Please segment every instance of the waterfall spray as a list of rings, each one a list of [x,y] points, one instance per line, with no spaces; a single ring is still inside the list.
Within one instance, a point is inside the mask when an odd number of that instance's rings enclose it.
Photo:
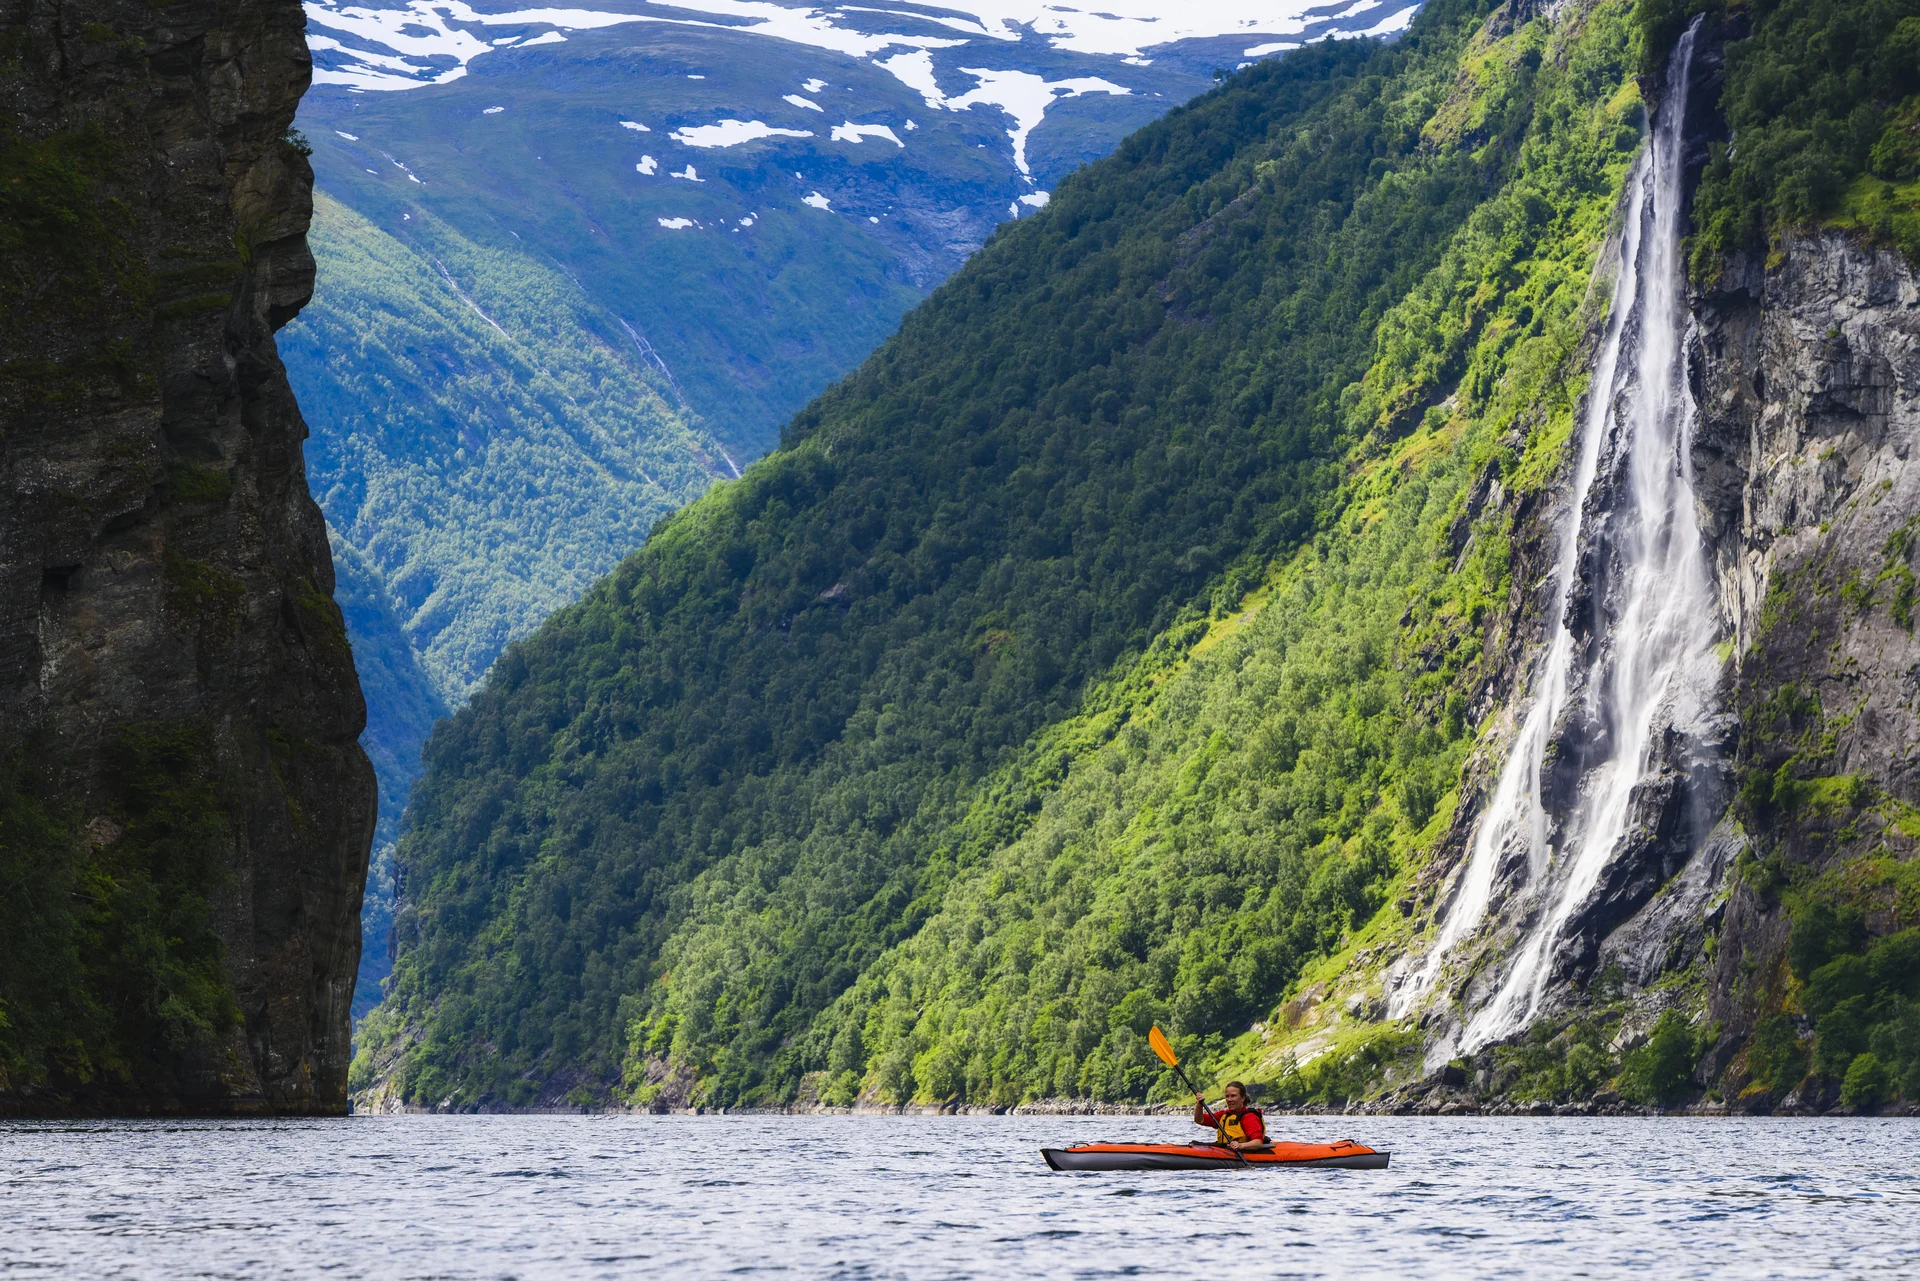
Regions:
[[[1718,667],[1713,658],[1716,608],[1689,480],[1692,407],[1683,364],[1682,190],[1684,122],[1697,20],[1679,41],[1670,60],[1665,101],[1650,145],[1630,174],[1618,283],[1583,416],[1570,504],[1565,508],[1552,588],[1551,631],[1526,714],[1478,827],[1443,927],[1421,969],[1395,993],[1394,1014],[1404,1013],[1435,981],[1448,954],[1473,932],[1489,911],[1497,870],[1514,850],[1523,850],[1539,910],[1495,998],[1470,1021],[1463,1042],[1469,1049],[1520,1029],[1537,1013],[1551,971],[1547,961],[1566,924],[1596,886],[1630,825],[1634,789],[1650,767],[1661,728],[1686,728],[1707,710]],[[1561,736],[1563,715],[1582,718],[1595,752],[1583,762],[1578,799],[1555,844],[1544,789],[1549,753]],[[1622,602],[1611,618],[1596,608],[1592,635],[1580,636],[1567,617],[1582,555],[1599,549]],[[1590,501],[1603,466],[1616,478],[1601,503]]]

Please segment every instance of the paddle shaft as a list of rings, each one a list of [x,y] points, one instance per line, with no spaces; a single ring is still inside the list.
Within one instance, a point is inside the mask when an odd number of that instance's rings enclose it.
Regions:
[[[1194,1095],[1199,1106],[1205,1107],[1205,1096],[1196,1089],[1181,1067],[1176,1053],[1164,1034],[1157,1024],[1150,1028],[1148,1039],[1150,1045],[1157,1057],[1174,1070],[1180,1079]],[[1228,1140],[1223,1127],[1216,1121],[1215,1127],[1221,1141],[1220,1145],[1232,1152],[1243,1167],[1250,1167],[1246,1157]]]

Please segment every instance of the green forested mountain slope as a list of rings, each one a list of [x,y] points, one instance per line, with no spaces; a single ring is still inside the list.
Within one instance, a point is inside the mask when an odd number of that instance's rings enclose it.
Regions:
[[[394,898],[393,856],[406,800],[421,771],[420,750],[436,721],[447,714],[447,704],[421,666],[393,609],[378,571],[335,531],[329,531],[335,570],[335,600],[341,610],[370,714],[360,741],[374,768],[381,796],[362,908],[362,945],[351,1015],[356,1022],[381,998],[381,984],[391,969],[390,941]]]
[[[703,490],[716,475],[732,475],[718,446],[677,407],[674,389],[614,316],[592,305],[562,270],[464,237],[423,212],[388,230],[322,195],[317,198],[312,241],[331,266],[308,310],[279,337],[289,361],[303,366],[302,407],[308,417],[329,424],[307,450],[311,484],[339,534],[381,577],[403,628],[440,695],[455,700],[479,680],[502,644],[581,592],[630,548],[643,541],[652,522]]]
[[[1531,504],[1551,479],[1572,423],[1581,343],[1601,302],[1588,287],[1631,154],[1640,102],[1625,78],[1634,61],[1620,7],[1554,32],[1543,23],[1474,44],[1454,93],[1424,130],[1429,146],[1476,138],[1523,84],[1530,109],[1514,163],[1427,274],[1374,328],[1373,364],[1341,399],[1350,470],[1311,544],[1277,560],[1270,579],[1236,611],[1188,612],[1145,658],[1093,690],[1078,714],[1048,729],[986,787],[957,831],[968,854],[912,937],[883,956],[797,1041],[790,1060],[818,1074],[802,1090],[831,1104],[867,1097],[1010,1104],[1037,1096],[1137,1099],[1172,1085],[1143,1036],[1156,1021],[1176,1030],[1204,1062],[1272,1006],[1313,959],[1347,948],[1362,925],[1375,945],[1401,925],[1398,912],[1379,913],[1447,822],[1472,735],[1468,696],[1485,686],[1484,627],[1511,591],[1508,541],[1472,524],[1498,476],[1510,503]],[[754,977],[768,984],[792,964],[777,926],[808,914],[791,881],[771,891],[723,867],[695,886],[704,909],[666,945],[648,1013],[631,1023],[626,1084],[642,1102],[673,1086],[677,1064],[716,1084],[742,1038],[727,1022]],[[1011,814],[1038,809],[1022,832]]]
[[[704,491],[715,476],[734,474],[720,445],[698,426],[642,337],[591,301],[559,265],[524,252],[505,230],[491,246],[464,236],[423,209],[392,217],[388,229],[320,193],[310,239],[324,266],[313,302],[278,338],[314,432],[306,448],[310,483],[330,518],[336,557],[342,561],[341,599],[368,701],[367,749],[379,773],[382,807],[364,923],[365,940],[356,1016],[377,1000],[387,958],[392,845],[431,722],[465,697],[509,638],[529,632],[643,541],[653,521]]]
[[[433,1105],[699,1093],[719,1101],[790,1097],[803,1086],[935,1097],[1143,1091],[1133,1029],[1162,1012],[1194,1038],[1242,1026],[1377,902],[1458,773],[1465,707],[1448,692],[1472,663],[1480,593],[1504,593],[1499,547],[1480,548],[1475,573],[1437,587],[1434,544],[1487,457],[1538,486],[1567,417],[1515,420],[1529,387],[1564,405],[1575,315],[1637,132],[1636,45],[1620,4],[1514,24],[1462,0],[1430,6],[1397,44],[1315,48],[1248,71],[1060,185],[1046,214],[1005,229],[860,370],[796,419],[781,451],[673,518],[589,596],[506,653],[470,706],[435,733],[400,862],[407,885],[393,998],[364,1034],[359,1083]],[[1431,651],[1420,677],[1402,670],[1415,642]]]

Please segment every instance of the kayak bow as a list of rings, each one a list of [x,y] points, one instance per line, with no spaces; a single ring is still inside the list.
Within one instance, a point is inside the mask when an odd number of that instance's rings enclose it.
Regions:
[[[1178,1144],[1096,1143],[1064,1148],[1042,1148],[1042,1156],[1054,1171],[1116,1171],[1217,1169],[1246,1167],[1307,1167],[1361,1169],[1386,1169],[1391,1155],[1346,1139],[1330,1143],[1275,1143],[1269,1151],[1238,1153],[1214,1143]]]

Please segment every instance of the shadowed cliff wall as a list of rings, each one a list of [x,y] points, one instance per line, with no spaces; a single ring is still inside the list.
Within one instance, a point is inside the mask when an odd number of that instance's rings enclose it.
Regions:
[[[358,915],[374,815],[374,777],[357,741],[366,713],[341,621],[322,518],[307,492],[301,449],[306,432],[272,339],[311,295],[311,169],[290,123],[311,74],[298,0],[195,0],[168,6],[101,0],[0,1],[0,1111],[344,1112],[349,1004],[360,945]]]

